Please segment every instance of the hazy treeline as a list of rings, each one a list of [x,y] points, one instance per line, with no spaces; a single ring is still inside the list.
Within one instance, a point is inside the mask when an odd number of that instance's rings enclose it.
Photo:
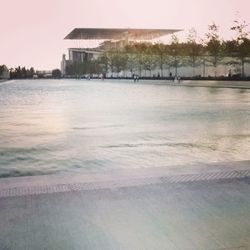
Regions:
[[[33,67],[29,68],[19,66],[15,68],[12,68],[8,69],[6,65],[0,65],[0,77],[1,79],[1,75],[6,71],[8,71],[10,80],[11,79],[29,79],[34,78],[35,75],[37,79],[38,78],[46,78],[44,77],[51,78],[60,78],[61,76],[61,71],[58,69],[53,69],[50,74],[46,71],[35,71]]]
[[[14,68],[9,69],[10,73],[10,78],[13,79],[18,79],[33,78],[33,76],[35,73],[35,71],[33,67],[32,67],[29,69],[28,69],[25,67],[20,67],[19,65],[19,67],[12,69]]]

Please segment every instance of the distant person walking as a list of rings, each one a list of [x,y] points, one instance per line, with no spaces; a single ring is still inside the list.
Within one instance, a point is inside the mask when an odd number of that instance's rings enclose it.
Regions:
[[[173,78],[173,82],[176,83],[177,82],[177,78],[176,74]]]
[[[139,75],[133,74],[133,78],[134,82],[139,82]]]
[[[136,74],[133,74],[133,79],[135,83],[136,81]]]
[[[179,76],[177,78],[179,84],[181,81],[181,77]]]
[[[169,75],[169,79],[172,80],[172,72],[170,72]]]

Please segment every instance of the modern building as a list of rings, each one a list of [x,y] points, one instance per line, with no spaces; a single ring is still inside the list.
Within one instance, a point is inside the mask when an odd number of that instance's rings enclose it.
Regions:
[[[100,55],[106,50],[113,48],[119,48],[123,47],[130,42],[149,41],[168,35],[181,31],[177,29],[116,29],[94,28],[76,28],[70,32],[64,39],[69,40],[97,40],[100,42],[98,46],[92,49],[88,48],[68,48],[68,59],[66,59],[66,54],[63,55],[61,63],[61,67],[62,75],[66,75],[66,67],[75,63],[84,63],[96,58]]]
[[[174,29],[114,29],[94,28],[76,28],[68,34],[65,38],[65,39],[76,40],[88,40],[92,39],[99,40],[118,40],[116,41],[123,40],[137,41],[146,40],[150,40],[158,38],[167,35],[172,34],[182,30]]]
[[[63,56],[61,66],[62,76],[66,75],[67,66],[74,65],[81,63],[85,63],[99,57],[103,52],[112,50],[113,49],[118,49],[124,48],[127,44],[141,42],[156,42],[160,38],[182,31],[179,29],[120,29],[86,28],[75,28],[63,39],[69,40],[73,40],[79,43],[79,40],[90,41],[98,41],[98,45],[94,48],[88,48],[76,47],[68,49],[68,60],[64,54]],[[206,62],[201,58],[205,63],[201,62],[196,66],[195,70],[189,65],[178,65],[178,74],[176,69],[166,67],[163,69],[156,68],[148,70],[133,72],[142,76],[149,77],[159,75],[161,70],[163,76],[175,75],[176,74],[187,77],[199,76],[208,77],[215,75],[215,69],[210,62]],[[232,65],[224,64],[223,63],[216,67],[217,76],[227,76],[231,74],[236,76],[240,74],[241,70],[239,64]],[[250,64],[246,62],[245,69],[245,75],[250,77]],[[132,74],[132,72],[126,71],[121,72],[124,76],[128,76]],[[113,72],[108,72],[108,76],[113,76]]]

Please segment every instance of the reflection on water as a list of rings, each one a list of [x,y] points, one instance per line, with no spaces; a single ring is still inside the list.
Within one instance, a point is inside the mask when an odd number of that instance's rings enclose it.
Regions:
[[[13,81],[0,85],[0,177],[9,176],[47,174],[62,171],[100,171],[108,169],[150,167],[181,165],[204,162],[250,160],[250,90],[203,88],[175,87],[150,84],[136,84],[129,82],[103,82],[67,80],[53,80],[29,81]]]

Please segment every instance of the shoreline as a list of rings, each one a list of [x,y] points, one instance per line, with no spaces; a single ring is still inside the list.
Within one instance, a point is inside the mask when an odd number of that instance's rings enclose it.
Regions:
[[[216,88],[222,88],[239,89],[250,89],[250,82],[247,82],[247,84],[242,84],[242,82],[241,81],[241,85],[236,85],[236,82],[233,82],[233,84],[230,82],[227,83],[223,82],[217,82],[215,86],[215,84],[210,84],[206,82],[203,84],[199,83],[197,84],[193,83],[189,83],[184,81],[179,84],[180,86],[193,87],[199,87]],[[178,87],[178,83],[173,86],[175,86],[177,85]],[[237,82],[238,84],[238,81]]]
[[[83,79],[71,79],[69,80],[87,81],[104,82],[116,83],[114,82],[121,83],[138,84],[142,85],[144,84],[151,85],[149,84],[156,85],[168,86],[179,87],[183,86],[186,87],[196,87],[217,88],[221,88],[242,89],[250,89],[250,81],[225,81],[205,80],[182,80],[179,82],[174,82],[170,80],[149,79],[140,79],[139,82],[135,82],[131,79],[115,79],[109,78],[104,80],[98,79],[93,79],[89,80]]]
[[[115,82],[119,83],[140,84],[150,84],[154,85],[171,86],[199,87],[216,88],[221,88],[242,89],[250,89],[250,81],[248,80],[206,80],[208,79],[200,80],[181,80],[180,82],[176,82],[172,80],[166,79],[157,79],[143,78],[138,81],[140,82],[136,82],[135,83],[133,79],[125,78],[107,78],[103,80],[98,78],[93,78],[89,80],[87,79],[65,78],[57,79],[59,80],[68,80],[89,81],[104,82],[109,82],[113,83]]]
[[[28,80],[29,81],[35,81],[58,80],[71,80],[82,81],[99,82],[103,82],[103,83],[107,82],[114,83],[114,82],[118,83],[141,84],[148,84],[157,85],[168,86],[172,86],[177,87],[175,86],[194,87],[219,88],[244,89],[250,89],[250,81],[248,80],[210,80],[206,79],[200,80],[188,80],[184,79],[179,82],[176,82],[172,80],[166,79],[145,79],[143,78],[138,81],[140,82],[134,82],[133,79],[125,78],[107,78],[103,80],[99,78],[91,78],[90,80],[83,78],[84,79],[70,78],[61,78],[57,79],[53,78],[40,78],[38,79],[14,79],[0,80],[0,84],[13,81],[13,80],[24,81]]]

